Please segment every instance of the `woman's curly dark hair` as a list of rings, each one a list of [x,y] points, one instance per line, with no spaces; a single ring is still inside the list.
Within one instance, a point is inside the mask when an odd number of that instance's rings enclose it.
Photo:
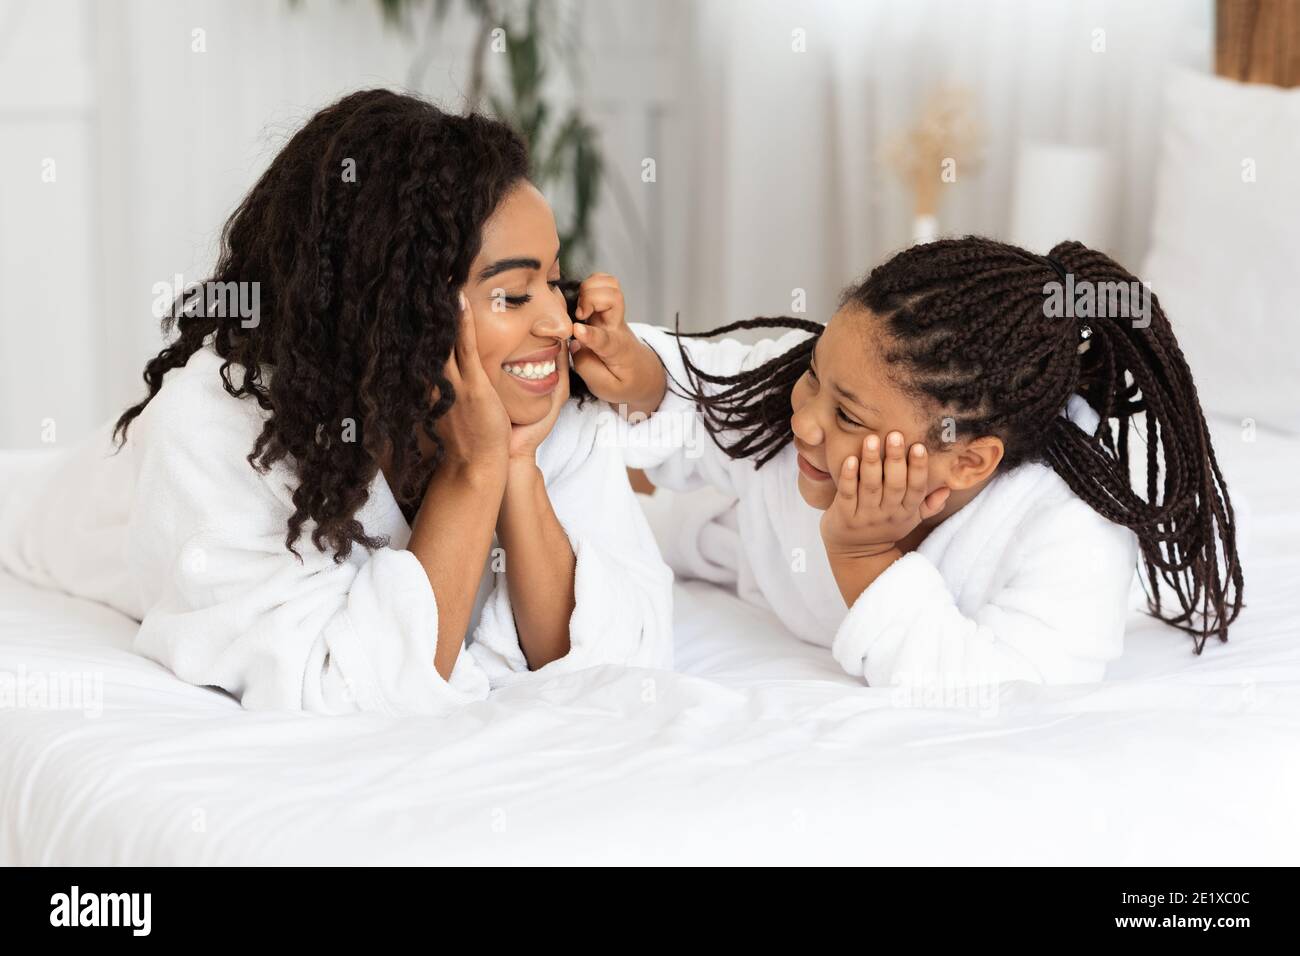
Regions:
[[[506,125],[479,115],[453,115],[412,96],[379,89],[353,93],[317,113],[284,147],[225,224],[212,283],[258,283],[260,313],[253,324],[176,309],[163,328],[180,334],[144,367],[148,395],[118,418],[114,436],[123,443],[131,423],[163,386],[165,376],[210,342],[222,359],[221,376],[230,396],[251,397],[269,414],[247,460],[261,472],[287,458],[298,477],[285,543],[291,551],[311,520],[311,541],[343,562],[355,542],[370,550],[387,542],[368,536],[356,517],[385,452],[390,454],[394,496],[410,519],[443,454],[434,426],[455,400],[443,371],[457,335],[457,294],[480,247],[482,226],[506,195],[529,175],[526,144]],[[431,436],[437,449],[431,457],[420,456],[416,427]],[[357,440],[344,440],[344,427],[354,422]],[[242,370],[237,385],[230,369]]]

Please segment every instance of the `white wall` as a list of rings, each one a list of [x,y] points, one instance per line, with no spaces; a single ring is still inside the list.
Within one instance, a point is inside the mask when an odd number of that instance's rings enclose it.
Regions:
[[[561,30],[579,49],[576,87],[562,70],[553,76],[562,96],[575,96],[601,128],[610,181],[597,219],[600,268],[621,276],[633,318],[705,327],[747,316],[790,312],[792,288],[806,289],[810,316],[826,319],[839,287],[908,239],[908,199],[879,163],[879,146],[936,82],[960,82],[976,92],[991,142],[984,168],[952,189],[942,210],[946,229],[997,234],[1005,230],[1015,183],[1012,158],[1023,139],[1103,145],[1122,166],[1113,249],[1136,264],[1145,248],[1163,71],[1171,64],[1208,65],[1211,0],[1156,0],[1138,5],[1096,0],[915,0],[818,0],[801,4],[764,0],[560,0]],[[53,425],[58,442],[75,440],[140,396],[142,362],[161,345],[151,287],[177,274],[200,279],[211,263],[220,225],[287,135],[316,109],[345,92],[369,85],[404,86],[428,28],[423,16],[408,34],[385,29],[371,0],[0,0],[0,447],[37,447]],[[454,13],[433,43],[422,91],[454,108],[458,102],[472,33]],[[1090,32],[1106,27],[1110,48],[1103,58],[1086,52]],[[793,55],[789,39],[795,26],[807,30],[808,52]],[[657,161],[656,182],[641,181],[646,157]],[[205,30],[206,53],[192,51],[194,29]],[[55,160],[56,181],[40,180],[46,158]]]
[[[96,358],[102,346],[103,315],[96,312],[96,258],[92,231],[95,185],[95,92],[87,5],[77,0],[53,0],[47,3],[8,3],[0,7],[0,445],[37,445],[42,436],[71,437],[84,432],[96,421],[105,368]]]
[[[690,228],[667,251],[675,258],[667,272],[686,276],[683,323],[700,328],[755,315],[788,314],[795,288],[805,291],[808,317],[827,320],[841,288],[911,240],[911,197],[881,160],[886,143],[913,124],[926,95],[939,86],[967,90],[986,145],[980,162],[956,154],[957,181],[941,186],[940,227],[944,234],[980,233],[1009,239],[1010,211],[1017,187],[1016,160],[1022,142],[1043,142],[1101,149],[1114,164],[1117,179],[1103,197],[1115,229],[1100,246],[1134,270],[1141,264],[1148,238],[1165,72],[1176,65],[1206,71],[1212,59],[1212,0],[842,0],[712,0],[691,7],[699,16],[690,34],[692,75],[683,107],[695,116],[689,130]],[[1061,175],[1056,194],[1039,198],[1051,216],[1056,198],[1078,186]],[[794,30],[802,31],[803,51],[793,49]],[[1099,29],[1105,49],[1093,48]]]
[[[0,447],[36,447],[53,432],[59,442],[74,440],[140,396],[142,362],[161,346],[158,323],[151,313],[152,286],[178,273],[200,279],[214,258],[219,227],[285,138],[314,111],[347,91],[370,86],[404,87],[430,25],[422,12],[406,33],[384,27],[374,0],[224,0],[5,0],[0,10],[0,419]],[[660,4],[648,18],[638,2],[593,4],[590,11],[559,8],[580,43],[599,52],[581,65],[594,91],[589,107],[604,129],[612,187],[600,216],[604,267],[625,277],[642,314],[650,308],[647,244],[658,220],[649,205],[658,195],[632,186],[657,133],[656,118],[673,72],[662,65],[670,31],[655,27],[678,16],[680,3]],[[472,33],[457,4],[436,35],[420,91],[452,107],[459,105]],[[40,182],[44,157],[55,159],[56,182]],[[204,30],[205,53],[193,51],[195,29]],[[567,72],[557,71],[555,79],[564,96]]]

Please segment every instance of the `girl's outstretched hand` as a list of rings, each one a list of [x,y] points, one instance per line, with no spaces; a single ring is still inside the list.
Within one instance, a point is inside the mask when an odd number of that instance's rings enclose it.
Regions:
[[[572,366],[597,398],[629,413],[651,414],[658,409],[666,390],[666,373],[654,352],[634,335],[624,321],[625,303],[618,279],[605,273],[594,273],[580,284],[572,350]]]
[[[861,458],[850,455],[842,463],[837,481],[837,492],[834,500],[821,519],[821,533],[828,555],[832,557],[875,557],[891,550],[924,520],[940,513],[950,494],[949,488],[940,488],[928,494],[928,454],[923,443],[913,444],[905,456],[902,433],[890,432],[886,437],[883,457],[879,435],[865,437]]]

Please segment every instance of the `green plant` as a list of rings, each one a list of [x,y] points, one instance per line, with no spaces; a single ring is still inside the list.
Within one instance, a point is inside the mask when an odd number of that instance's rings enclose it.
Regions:
[[[549,26],[557,22],[553,0],[462,0],[466,11],[476,20],[465,104],[466,112],[482,108],[518,131],[529,144],[532,180],[556,205],[563,271],[571,275],[581,275],[594,250],[593,221],[602,188],[603,162],[596,129],[575,106],[559,111],[545,93],[548,65],[556,56],[568,65],[577,61],[564,28]],[[418,90],[432,60],[431,44],[455,0],[376,0],[386,22],[400,29],[412,29],[411,13],[428,4],[430,21],[423,50],[413,62],[407,85]],[[494,82],[487,69],[487,56],[494,51],[505,56],[503,82]]]

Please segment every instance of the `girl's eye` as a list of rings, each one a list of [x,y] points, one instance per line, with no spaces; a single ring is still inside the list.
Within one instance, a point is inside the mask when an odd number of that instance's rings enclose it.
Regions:
[[[554,291],[558,290],[563,280],[562,277],[557,277],[556,279],[548,280],[547,285]]]
[[[837,408],[837,417],[843,421],[855,427],[866,427],[862,423],[855,420],[847,415],[842,408]]]

